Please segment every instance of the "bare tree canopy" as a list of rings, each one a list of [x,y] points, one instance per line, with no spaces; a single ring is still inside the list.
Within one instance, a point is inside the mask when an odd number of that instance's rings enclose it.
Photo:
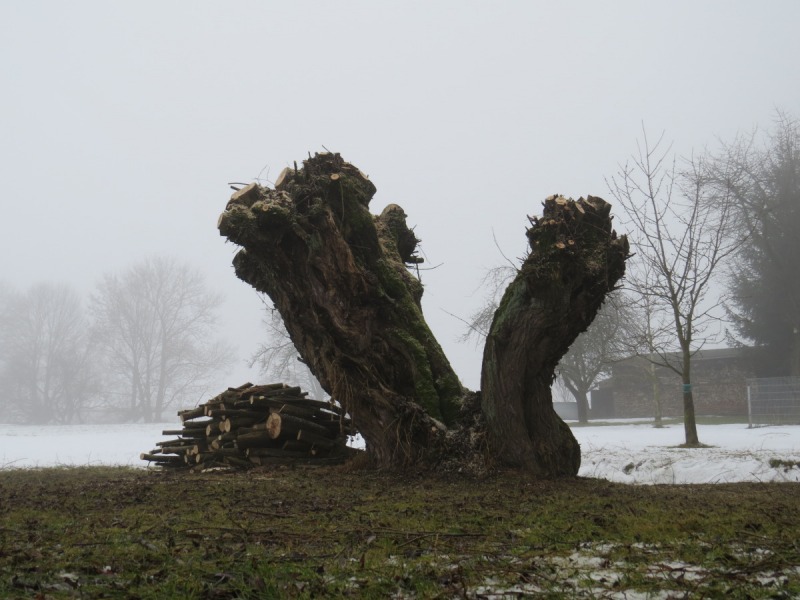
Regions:
[[[488,270],[482,279],[480,287],[486,291],[486,301],[465,320],[453,314],[466,324],[466,330],[459,340],[465,342],[484,343],[496,311],[499,306],[503,294],[506,288],[517,275],[519,271],[519,266],[510,261],[505,264],[498,265]],[[523,258],[519,260],[520,264],[525,260]]]
[[[729,194],[718,195],[708,176],[708,164],[706,158],[694,158],[683,161],[679,167],[678,160],[665,145],[663,135],[653,144],[644,130],[637,152],[608,183],[612,195],[624,209],[631,232],[635,258],[626,280],[634,293],[648,298],[669,310],[674,344],[655,349],[660,363],[672,369],[682,377],[683,387],[685,439],[687,446],[699,445],[692,392],[691,355],[710,339],[709,327],[715,324],[722,299],[707,296],[713,281],[725,260],[735,252],[741,243],[739,237],[731,236],[733,221],[733,208]],[[680,351],[676,354],[670,353],[675,347]]]
[[[209,379],[230,363],[232,352],[225,344],[214,339],[217,312],[222,299],[209,290],[200,272],[169,258],[155,257],[134,265],[120,275],[108,274],[102,278],[92,299],[91,307],[95,325],[95,336],[107,361],[105,368],[112,377],[114,389],[123,390],[124,405],[130,418],[148,422],[160,419],[165,410],[179,403],[194,403],[206,389]]]
[[[81,299],[73,289],[66,285],[41,283],[33,286],[25,293],[5,292],[0,299],[0,386],[4,391],[0,405],[6,418],[27,423],[79,423],[86,417],[86,413],[97,401],[97,385],[87,330],[88,326]]]
[[[663,408],[661,384],[656,367],[664,364],[665,348],[674,347],[674,314],[664,299],[656,295],[642,292],[641,282],[655,281],[651,266],[644,261],[631,266],[639,271],[630,289],[625,292],[627,309],[633,316],[627,321],[626,336],[623,340],[627,354],[645,358],[645,362],[639,363],[650,386],[653,403],[654,427],[659,428],[663,426]]]
[[[258,365],[262,374],[266,376],[270,381],[279,381],[301,387],[310,393],[314,398],[321,399],[326,394],[317,380],[299,355],[284,325],[279,312],[265,302],[266,313],[263,321],[266,331],[267,340],[260,345],[250,358],[250,366]]]
[[[375,217],[368,209],[376,188],[363,173],[334,153],[311,156],[301,168],[285,169],[272,190],[253,183],[234,194],[217,223],[222,234],[243,247],[233,260],[237,275],[271,298],[297,351],[328,393],[344,405],[367,443],[367,451],[377,466],[392,467],[435,462],[453,451],[454,443],[479,451],[482,437],[472,425],[483,421],[491,461],[521,467],[541,477],[577,474],[581,451],[567,427],[554,413],[549,389],[557,363],[577,335],[590,324],[607,293],[623,273],[628,243],[611,229],[610,206],[599,198],[572,200],[554,196],[545,201],[542,219],[532,218],[528,236],[532,251],[506,292],[490,326],[484,358],[480,399],[464,390],[423,317],[421,307],[422,285],[406,268],[421,261],[415,252],[418,241],[406,224],[404,210],[391,204]]]
[[[580,334],[559,363],[557,374],[561,381],[577,402],[578,420],[581,424],[588,422],[589,403],[588,398],[590,392],[603,374],[609,374],[614,363],[625,357],[629,350],[628,340],[635,315],[626,302],[627,298],[618,291],[611,293],[586,331]]]

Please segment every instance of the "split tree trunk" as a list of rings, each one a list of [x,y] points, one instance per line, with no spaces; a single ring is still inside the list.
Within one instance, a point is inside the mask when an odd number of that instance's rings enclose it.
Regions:
[[[482,436],[470,436],[466,425],[475,426],[475,415],[461,403],[466,394],[423,317],[420,305],[422,286],[406,267],[422,261],[415,254],[418,240],[406,224],[403,209],[390,204],[379,217],[369,213],[369,203],[376,190],[367,177],[336,154],[318,154],[280,175],[274,190],[252,184],[234,194],[218,223],[221,234],[243,247],[233,260],[237,276],[271,297],[300,356],[330,395],[343,404],[377,466],[396,468],[431,460]],[[544,220],[533,220],[528,233],[532,251],[515,282],[510,286],[495,317],[484,353],[482,407],[494,458],[545,477],[576,474],[580,460],[579,447],[567,426],[554,414],[550,392],[555,366],[577,335],[591,323],[606,294],[622,274],[628,246],[624,237],[617,240],[610,226],[609,205],[597,197],[575,202],[558,197],[546,200]],[[458,423],[461,413],[469,423]]]
[[[541,477],[571,476],[577,474],[580,464],[580,448],[569,428],[554,411],[550,389],[558,362],[579,334],[590,325],[607,294],[623,274],[628,251],[627,238],[618,238],[611,226],[610,205],[603,200],[592,196],[574,201],[561,197],[552,196],[546,199],[542,219],[533,218],[527,233],[531,249],[517,276],[507,289],[496,313],[485,345],[482,370],[482,407],[488,423],[491,455],[505,464],[526,469]]]

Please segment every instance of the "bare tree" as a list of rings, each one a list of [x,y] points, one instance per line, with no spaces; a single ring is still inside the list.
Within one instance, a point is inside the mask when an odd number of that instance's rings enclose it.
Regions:
[[[650,265],[645,262],[632,262],[632,271],[638,269],[636,276],[628,275],[633,284],[626,294],[629,301],[628,308],[634,316],[628,321],[627,334],[623,340],[631,355],[642,358],[641,367],[644,375],[650,386],[653,403],[654,427],[663,428],[662,383],[656,368],[663,364],[660,351],[669,346],[674,338],[674,325],[671,320],[672,313],[660,297],[648,292],[656,280]]]
[[[675,336],[672,312],[669,306],[658,296],[649,292],[656,283],[656,279],[650,265],[642,261],[630,261],[627,277],[628,281],[621,291],[621,295],[616,297],[626,307],[626,322],[624,335],[618,338],[626,359],[630,359],[629,364],[638,370],[650,386],[653,405],[654,427],[659,428],[663,427],[662,381],[656,368],[663,365],[662,352],[672,344]]]
[[[625,356],[627,348],[626,335],[631,323],[631,312],[624,302],[625,298],[618,292],[612,292],[587,330],[580,334],[559,363],[556,373],[559,379],[574,398],[577,404],[579,423],[588,423],[589,404],[588,400],[589,392],[603,374],[609,373],[614,363]]]
[[[627,217],[627,225],[632,226],[632,241],[636,259],[642,266],[629,271],[628,280],[633,291],[652,302],[651,307],[666,306],[671,316],[673,345],[650,349],[658,362],[676,372],[682,378],[685,438],[686,446],[699,446],[692,390],[691,358],[693,354],[713,338],[710,327],[718,322],[718,314],[723,298],[708,296],[713,279],[723,261],[736,251],[741,242],[730,235],[732,223],[732,205],[728,194],[712,196],[716,189],[708,183],[706,160],[694,158],[685,161],[685,168],[680,169],[670,147],[665,147],[663,134],[652,146],[643,127],[643,137],[637,152],[608,183],[612,195],[623,208]],[[678,353],[669,352],[677,347]]]
[[[42,283],[33,286],[25,293],[4,292],[0,309],[0,386],[3,390],[3,414],[8,418],[27,423],[69,423],[80,422],[86,417],[86,413],[98,400],[96,382],[82,301],[76,292],[67,285]]]
[[[312,394],[314,398],[323,399],[326,395],[320,384],[302,360],[289,335],[278,312],[265,297],[264,300],[266,311],[263,323],[267,331],[267,342],[260,345],[250,359],[249,366],[259,365],[261,373],[273,380],[303,387]]]
[[[415,253],[419,240],[407,225],[405,212],[399,205],[389,205],[377,216],[368,211],[377,188],[361,171],[334,153],[311,155],[300,167],[284,169],[272,189],[252,184],[234,193],[217,223],[221,233],[242,248],[233,259],[236,275],[272,299],[298,351],[325,389],[345,407],[365,441],[369,458],[379,467],[395,468],[416,464],[436,464],[458,444],[462,455],[522,468],[541,478],[576,474],[580,465],[580,449],[570,430],[553,411],[550,387],[558,361],[578,334],[588,326],[610,290],[623,274],[628,251],[627,240],[612,231],[609,204],[596,196],[573,200],[555,195],[545,199],[541,217],[530,217],[527,233],[530,254],[504,293],[489,329],[483,354],[480,395],[464,389],[423,317],[421,308],[422,284],[407,269],[421,260]]]
[[[519,272],[519,267],[507,259],[507,264],[499,265],[488,270],[481,281],[480,288],[487,292],[485,302],[470,315],[469,319],[465,320],[457,316],[466,326],[466,330],[460,338],[462,342],[473,342],[477,345],[483,344],[491,326],[492,319],[499,306],[500,301],[507,286],[512,282]],[[524,257],[520,262],[524,261]]]
[[[211,382],[211,378],[229,365],[232,357],[232,350],[222,342],[213,339],[216,323],[216,312],[221,303],[220,296],[209,291],[200,272],[169,258],[157,257],[144,260],[119,275],[109,274],[102,278],[92,299],[92,310],[95,320],[95,335],[106,356],[106,367],[125,400],[125,409],[129,418],[151,422],[161,418],[165,410],[178,403],[185,404],[198,399]]]

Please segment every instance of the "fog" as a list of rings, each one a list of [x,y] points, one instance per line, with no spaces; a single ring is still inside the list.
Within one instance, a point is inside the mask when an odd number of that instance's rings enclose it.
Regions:
[[[237,248],[220,238],[215,224],[231,192],[228,182],[273,181],[284,167],[316,151],[333,150],[368,174],[378,188],[372,211],[394,202],[402,205],[422,242],[425,315],[465,386],[479,388],[480,348],[458,342],[466,318],[483,300],[480,284],[484,272],[504,260],[494,240],[509,258],[524,253],[526,215],[536,213],[548,194],[609,196],[605,181],[634,150],[642,127],[666,134],[679,154],[687,154],[771,121],[776,107],[795,111],[800,97],[796,60],[800,53],[798,2],[503,2],[154,2],[30,2],[0,3],[0,200],[4,211],[0,279],[20,290],[40,281],[60,281],[88,294],[103,273],[117,271],[150,255],[168,255],[201,267],[213,289],[225,295],[222,329],[241,354],[229,385],[259,378],[243,364],[264,336],[262,304],[252,289],[236,278],[230,263]]]

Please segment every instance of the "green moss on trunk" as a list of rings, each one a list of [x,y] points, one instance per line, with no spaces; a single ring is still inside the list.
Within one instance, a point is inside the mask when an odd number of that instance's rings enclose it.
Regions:
[[[532,218],[528,235],[531,251],[517,276],[507,289],[496,312],[485,346],[482,370],[482,408],[487,420],[493,454],[499,461],[526,469],[542,477],[551,477],[576,474],[580,465],[580,449],[569,429],[553,410],[550,388],[558,362],[580,332],[584,331],[594,318],[606,295],[622,275],[628,252],[627,240],[616,236],[611,227],[609,205],[599,198],[571,200],[560,197],[551,197],[546,200],[542,219]]]
[[[275,190],[257,187],[246,194],[235,195],[220,219],[220,232],[243,247],[234,260],[237,276],[272,298],[298,351],[327,392],[346,406],[378,464],[394,467],[420,459],[435,442],[433,419],[450,425],[456,420],[463,388],[425,321],[420,306],[422,286],[404,264],[412,258],[417,240],[405,224],[405,212],[393,204],[380,217],[370,214],[369,203],[377,189],[360,171],[334,154],[319,154],[304,162],[302,168],[282,174]]]

